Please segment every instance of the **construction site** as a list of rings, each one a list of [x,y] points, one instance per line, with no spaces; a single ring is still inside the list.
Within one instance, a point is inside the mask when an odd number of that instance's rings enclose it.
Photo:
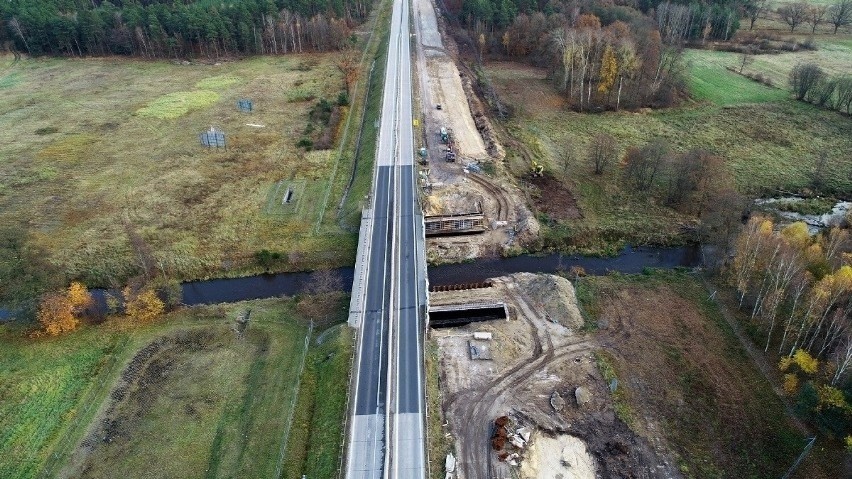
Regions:
[[[682,478],[680,450],[668,443],[663,424],[651,414],[632,415],[624,397],[649,378],[642,374],[617,376],[612,369],[638,351],[656,348],[650,333],[626,327],[622,320],[586,328],[571,281],[560,276],[520,273],[471,284],[432,286],[430,295],[427,363],[432,363],[431,415],[437,415],[441,422],[432,422],[431,477],[450,479],[590,479],[600,477],[639,478]],[[560,198],[540,164],[529,164],[530,192],[524,195],[504,164],[506,154],[473,87],[473,75],[458,58],[458,48],[431,0],[414,0],[417,40],[417,74],[422,124],[419,151],[421,193],[429,264],[449,263],[505,254],[522,249],[539,236],[539,226],[527,203],[561,221],[583,218],[572,196]],[[644,391],[636,396],[654,402]]]
[[[572,284],[563,277],[520,273],[461,288],[439,288],[431,293],[430,315],[438,313],[429,334],[438,351],[440,395],[445,422],[441,433],[450,439],[455,452],[445,466],[446,477],[462,479],[513,478],[679,477],[677,470],[668,459],[661,441],[654,444],[636,434],[619,418],[611,394],[619,386],[605,380],[598,369],[595,351],[601,346],[593,335],[581,331],[583,320],[578,308]],[[456,321],[445,320],[448,311],[456,311]]]
[[[420,152],[422,199],[426,218],[427,254],[430,263],[458,262],[479,257],[497,255],[515,246],[521,246],[538,235],[538,224],[526,206],[517,187],[502,179],[507,175],[499,175],[504,152],[498,141],[481,102],[472,90],[470,75],[459,70],[456,60],[457,48],[451,37],[444,34],[443,17],[437,17],[435,7],[430,0],[414,0],[415,27],[420,41],[417,47],[417,81],[423,121]]]
[[[526,477],[595,478],[600,470],[613,472],[605,477],[630,477],[644,465],[649,474],[657,469],[654,454],[614,413],[609,395],[595,365],[592,342],[579,332],[582,323],[571,284],[561,277],[520,274],[476,284],[434,288],[430,295],[430,339],[439,350],[441,408],[446,430],[441,432],[451,439],[455,453],[448,454],[443,468],[447,478],[464,479]],[[430,263],[455,262],[486,256],[497,255],[538,236],[538,225],[515,185],[498,179],[505,153],[498,142],[481,103],[472,90],[470,76],[460,72],[456,62],[457,50],[430,0],[414,0],[415,24],[418,35],[417,65],[423,122],[422,147],[419,152],[428,259]],[[433,466],[445,458],[432,458]],[[626,453],[639,449],[643,454]]]
[[[563,276],[523,273],[495,277],[472,284],[431,285],[427,342],[428,401],[430,405],[430,477],[450,479],[551,479],[720,477],[712,464],[718,462],[733,470],[747,470],[764,459],[738,448],[723,454],[731,444],[756,443],[768,435],[748,433],[772,427],[772,422],[749,417],[750,430],[705,435],[706,426],[690,418],[713,417],[720,411],[703,411],[701,404],[722,398],[755,395],[752,391],[731,392],[729,359],[721,358],[708,368],[706,359],[727,340],[691,298],[681,298],[677,289],[635,287],[618,302],[595,302],[595,320],[580,311],[573,284]],[[517,169],[507,172],[506,155],[480,97],[474,90],[475,75],[462,61],[446,21],[431,0],[414,0],[417,87],[420,135],[417,153],[428,262],[433,265],[511,254],[524,249],[539,238],[539,225],[529,206],[557,221],[572,221],[584,218],[574,196],[532,159],[529,163],[522,192]],[[705,347],[696,347],[689,336],[671,332],[689,321],[689,331],[703,331]],[[734,417],[739,409],[724,407],[724,414]],[[700,395],[695,384],[707,385]],[[513,150],[523,144],[507,143]],[[660,305],[676,305],[661,311]],[[742,378],[753,372],[743,369]],[[580,271],[571,277],[580,281]]]

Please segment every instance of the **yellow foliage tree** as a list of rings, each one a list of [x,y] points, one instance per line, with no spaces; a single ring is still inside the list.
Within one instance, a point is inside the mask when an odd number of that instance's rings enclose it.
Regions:
[[[788,373],[783,375],[783,388],[784,392],[788,395],[793,395],[798,388],[799,382],[798,377],[792,373]]]
[[[845,438],[845,442],[846,450],[851,453],[852,453],[852,435],[847,435]]]
[[[611,45],[607,44],[604,50],[601,62],[600,77],[600,81],[598,87],[598,92],[603,93],[609,92],[615,82],[618,71],[618,66],[615,53]]]
[[[795,222],[785,227],[781,230],[781,234],[788,243],[798,249],[802,250],[812,241],[806,223],[802,222]]]
[[[65,294],[54,292],[45,294],[42,298],[38,309],[37,318],[44,332],[52,336],[56,336],[64,332],[69,332],[74,330],[79,324],[79,320],[75,317],[73,304]]]
[[[852,408],[846,401],[842,391],[829,385],[821,385],[818,389],[819,403],[817,407],[820,410],[827,406],[848,411]]]
[[[822,247],[818,243],[814,243],[809,246],[805,249],[805,255],[806,261],[810,264],[816,264],[821,262],[825,260],[825,255]]]
[[[802,349],[797,349],[793,357],[794,362],[797,364],[802,371],[808,374],[812,374],[816,372],[818,368],[819,364],[817,359],[812,357],[806,350]]]
[[[165,305],[163,302],[152,289],[147,288],[135,293],[130,287],[126,287],[123,291],[125,303],[125,314],[133,321],[137,323],[147,323],[152,321],[161,315],[165,309]]]
[[[74,311],[78,313],[91,305],[93,300],[91,293],[88,290],[84,284],[75,281],[71,283],[66,293],[66,297],[71,304]]]
[[[788,370],[790,366],[794,363],[794,361],[792,357],[785,357],[787,356],[780,358],[779,365],[779,370],[783,372]]]

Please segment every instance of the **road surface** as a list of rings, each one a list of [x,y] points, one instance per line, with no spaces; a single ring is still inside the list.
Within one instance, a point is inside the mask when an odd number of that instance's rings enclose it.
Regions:
[[[371,208],[365,219],[372,225],[362,231],[361,241],[369,241],[368,253],[359,257],[357,269],[365,269],[363,288],[352,287],[362,297],[353,299],[353,304],[361,305],[355,322],[360,329],[354,369],[353,404],[346,464],[346,477],[351,479],[412,478],[421,479],[426,477],[425,441],[425,388],[423,374],[423,340],[427,284],[422,214],[417,197],[412,105],[409,5],[408,0],[395,0],[391,22]]]

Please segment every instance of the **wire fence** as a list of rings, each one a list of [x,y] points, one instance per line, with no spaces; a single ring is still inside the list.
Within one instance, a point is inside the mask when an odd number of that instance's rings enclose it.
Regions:
[[[351,392],[353,388],[352,382],[354,377],[353,371],[355,364],[355,358],[358,348],[358,330],[353,328],[352,339],[353,348],[350,357],[350,362],[348,384],[350,385],[347,389],[343,426],[341,430],[340,446],[338,465],[337,478],[343,479],[344,475],[343,471],[344,467],[344,462],[346,455],[346,439],[348,436],[350,423],[349,423],[351,400]]]
[[[305,338],[303,353],[301,359],[297,377],[297,381],[293,395],[287,421],[285,426],[280,445],[279,455],[276,467],[276,472],[272,479],[277,479],[281,477],[283,470],[283,466],[288,442],[299,394],[300,387],[310,343],[314,327],[314,323],[311,319],[308,332]]]

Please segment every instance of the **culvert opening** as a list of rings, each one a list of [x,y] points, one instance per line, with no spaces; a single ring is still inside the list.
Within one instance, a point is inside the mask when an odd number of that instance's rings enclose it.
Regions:
[[[508,317],[505,303],[490,303],[488,304],[476,304],[454,305],[435,306],[429,309],[429,325],[433,328],[437,328],[459,326],[477,322],[504,319]]]

